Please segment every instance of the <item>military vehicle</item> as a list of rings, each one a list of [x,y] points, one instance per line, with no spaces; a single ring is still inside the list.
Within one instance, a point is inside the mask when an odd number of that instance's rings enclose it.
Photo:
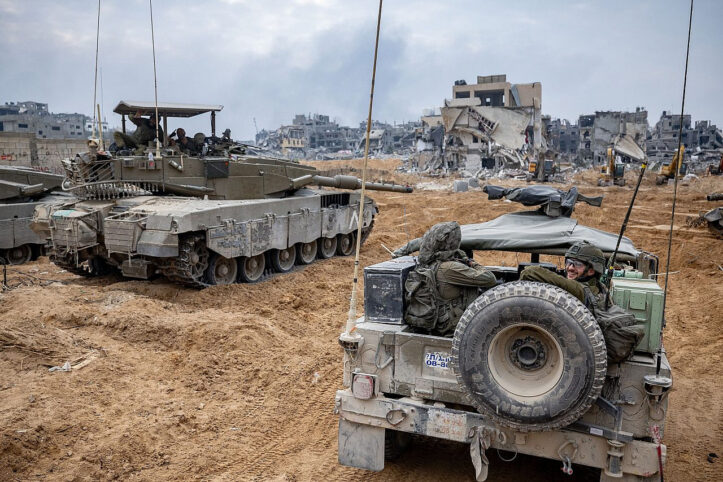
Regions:
[[[489,461],[484,451],[496,448],[502,459],[512,461],[518,453],[559,460],[564,473],[571,474],[577,464],[600,470],[600,481],[659,481],[667,450],[660,440],[664,434],[669,391],[672,385],[671,367],[661,344],[663,291],[655,281],[658,258],[636,248],[628,238],[622,238],[611,286],[612,302],[635,317],[646,333],[628,360],[608,363],[604,336],[594,317],[576,297],[552,285],[518,280],[523,267],[536,264],[561,272],[555,264],[540,261],[540,255],[562,256],[573,243],[583,240],[591,241],[610,257],[618,236],[584,226],[566,216],[550,217],[541,212],[522,212],[503,215],[489,222],[462,226],[462,249],[469,252],[490,250],[529,254],[529,260],[512,266],[488,266],[500,283],[481,294],[464,312],[452,338],[418,333],[404,322],[405,304],[404,282],[416,263],[413,256],[403,256],[365,268],[365,315],[339,338],[344,351],[344,388],[335,394],[335,413],[339,413],[338,452],[340,464],[375,471],[383,470],[386,458],[396,457],[405,448],[413,434],[469,444],[477,481],[486,479]],[[412,253],[420,243],[410,242],[399,254]]]
[[[72,197],[59,191],[64,178],[60,175],[40,171],[25,167],[16,167],[0,166],[0,264],[18,265],[36,259],[45,253],[47,240],[30,229],[30,224],[32,220],[35,207],[40,204],[57,204],[71,201]]]
[[[63,161],[67,177],[64,188],[78,197],[78,201],[61,206],[41,207],[36,211],[34,228],[46,233],[51,241],[51,261],[83,275],[99,275],[114,267],[127,277],[146,279],[159,273],[173,280],[196,286],[258,281],[269,271],[288,272],[297,264],[309,264],[316,259],[349,254],[353,251],[358,223],[362,223],[363,242],[370,233],[378,209],[373,200],[366,198],[362,219],[358,219],[360,196],[358,192],[309,189],[312,184],[348,190],[361,189],[361,180],[350,176],[325,177],[316,175],[316,168],[282,159],[244,155],[230,143],[217,142],[212,121],[212,135],[206,138],[201,152],[212,155],[187,156],[165,143],[159,155],[151,144],[144,155],[112,155],[91,147],[88,153]],[[158,104],[158,111],[166,126],[168,117],[186,117],[220,110],[220,106]],[[135,112],[149,113],[155,110],[153,103],[136,103],[122,101],[114,111],[123,115]],[[402,192],[412,192],[410,187],[367,182],[366,189]]]

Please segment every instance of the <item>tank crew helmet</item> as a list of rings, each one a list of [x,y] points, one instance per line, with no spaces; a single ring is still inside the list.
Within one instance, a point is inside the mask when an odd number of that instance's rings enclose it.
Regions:
[[[606,260],[601,249],[586,241],[579,241],[572,245],[565,254],[565,258],[582,261],[592,267],[595,272],[599,275],[604,274]]]

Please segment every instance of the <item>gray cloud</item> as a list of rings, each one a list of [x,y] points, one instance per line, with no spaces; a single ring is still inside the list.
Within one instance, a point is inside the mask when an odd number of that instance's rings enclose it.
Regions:
[[[441,105],[455,79],[474,81],[476,75],[507,73],[510,82],[543,82],[543,112],[569,119],[597,110],[632,109],[641,104],[649,109],[652,123],[664,109],[680,110],[688,4],[684,1],[535,2],[530,0],[489,5],[473,1],[387,1],[384,6],[373,118],[391,122],[418,118],[423,109]],[[159,100],[225,104],[218,127],[230,127],[236,137],[250,138],[254,134],[253,117],[262,129],[290,123],[295,113],[326,113],[348,125],[357,125],[367,114],[377,8],[377,1],[312,0],[238,1],[155,0],[154,8]],[[0,72],[1,100],[35,100],[49,103],[51,111],[90,112],[92,105],[96,10],[96,1],[0,0]],[[153,99],[153,74],[147,0],[102,0],[100,50],[103,86],[104,111],[113,123],[112,108],[119,99]],[[717,93],[723,71],[718,51],[723,42],[723,34],[717,24],[723,16],[723,4],[714,0],[698,0],[695,11],[686,110],[696,119],[709,119],[722,125],[723,100]],[[207,129],[207,118],[197,122],[184,121],[190,130]]]

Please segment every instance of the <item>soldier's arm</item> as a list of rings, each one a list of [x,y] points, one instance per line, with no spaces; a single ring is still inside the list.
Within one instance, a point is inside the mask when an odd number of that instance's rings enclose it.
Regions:
[[[393,257],[398,257],[405,256],[418,251],[421,245],[421,238],[417,238],[412,240],[405,245],[393,251]]]
[[[567,278],[540,266],[529,266],[523,270],[520,276],[520,280],[534,281],[546,283],[554,285],[566,290],[584,303],[585,298],[585,294],[583,286],[580,282],[568,279]]]
[[[472,287],[491,287],[496,285],[496,279],[494,274],[481,267],[480,265],[472,266],[468,266],[460,262],[448,262],[442,264],[437,272],[437,279],[457,286]]]

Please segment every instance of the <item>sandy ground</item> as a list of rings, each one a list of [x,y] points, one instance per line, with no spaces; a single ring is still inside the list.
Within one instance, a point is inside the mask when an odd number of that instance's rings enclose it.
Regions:
[[[199,291],[176,286],[163,280],[131,281],[115,276],[87,280],[61,271],[45,259],[8,271],[10,290],[0,294],[0,480],[423,480],[472,480],[473,472],[466,445],[430,440],[421,441],[379,474],[339,466],[336,459],[337,417],[332,414],[334,393],[341,385],[341,351],[336,342],[348,313],[353,259],[336,257],[257,284],[209,288]],[[705,193],[723,190],[723,178],[707,178],[679,188],[665,344],[675,370],[665,442],[668,446],[667,481],[723,480],[723,461],[706,462],[710,451],[723,456],[723,372],[721,356],[723,349],[723,243],[701,227],[686,227],[686,218],[714,206],[705,201]],[[395,248],[439,221],[479,222],[523,208],[517,204],[488,200],[480,191],[419,190],[413,194],[371,193],[381,211],[374,231],[361,252],[362,266],[389,258],[380,244]],[[628,233],[636,244],[665,258],[672,187],[654,187],[651,176],[643,184]],[[593,173],[586,173],[578,184],[584,194],[606,194],[602,209],[579,205],[575,216],[583,223],[617,233],[632,191],[631,187],[597,188]],[[559,462],[520,457],[512,463],[504,463],[494,452],[489,480],[588,480],[596,476],[578,466],[573,477],[562,476]],[[451,181],[395,174],[386,177],[434,187]],[[394,168],[395,161],[371,161],[375,179]],[[497,257],[487,253],[480,261],[514,263],[514,255]],[[69,372],[47,370],[68,361],[74,368]],[[345,163],[315,163],[325,169]]]

